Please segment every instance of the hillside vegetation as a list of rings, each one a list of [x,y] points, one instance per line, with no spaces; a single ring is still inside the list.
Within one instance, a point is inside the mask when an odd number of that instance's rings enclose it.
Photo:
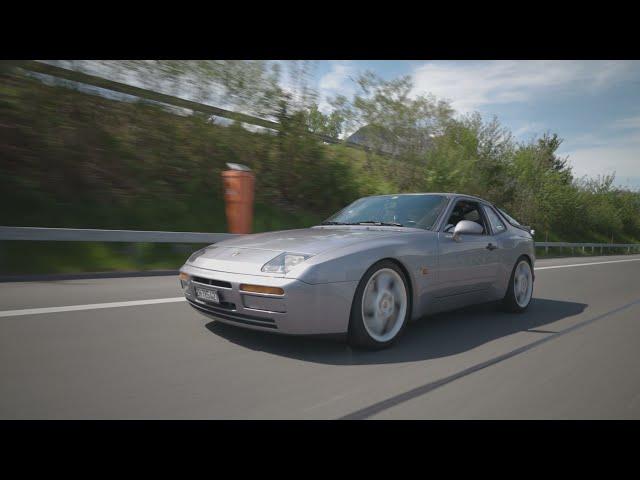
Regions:
[[[382,83],[368,86],[396,101],[396,110],[375,109],[375,95],[368,106],[354,99],[338,99],[335,115],[325,117],[318,109],[294,111],[281,117],[282,131],[276,134],[252,133],[238,125],[219,126],[199,114],[180,116],[148,103],[110,100],[5,71],[0,76],[0,216],[2,225],[218,232],[226,230],[220,174],[227,162],[247,164],[257,176],[254,228],[257,232],[313,225],[358,197],[380,193],[434,191],[455,191],[477,195],[493,201],[523,223],[534,226],[540,240],[593,241],[637,242],[640,238],[640,193],[613,187],[613,177],[575,180],[566,162],[555,153],[562,139],[550,133],[522,145],[495,119],[487,122],[478,115],[457,118],[447,105],[428,98],[430,109],[420,110]],[[13,273],[150,268],[176,268],[194,246],[78,244],[27,242],[3,242],[0,259],[2,273]],[[394,113],[401,118],[430,119],[427,130],[407,129],[405,124],[384,124],[392,132],[404,131],[402,152],[394,157],[384,157],[340,145],[327,145],[301,131],[305,128],[320,131],[330,123],[334,133],[357,119],[372,124],[392,118]],[[428,150],[419,148],[426,130],[430,133]],[[413,135],[422,136],[414,143],[405,141]]]

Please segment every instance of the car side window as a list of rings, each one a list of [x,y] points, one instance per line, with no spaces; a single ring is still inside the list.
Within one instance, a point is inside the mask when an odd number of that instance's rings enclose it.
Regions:
[[[483,235],[488,234],[488,229],[478,203],[465,200],[460,200],[455,205],[445,225],[444,232],[450,233],[453,232],[457,223],[462,220],[468,220],[479,224],[483,229]]]
[[[495,234],[498,234],[505,231],[506,227],[495,211],[490,207],[484,206],[484,210],[489,221]]]

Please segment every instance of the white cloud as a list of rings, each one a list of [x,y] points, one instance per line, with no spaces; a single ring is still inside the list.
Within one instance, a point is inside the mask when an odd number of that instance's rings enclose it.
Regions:
[[[608,135],[609,131],[598,134],[588,134],[578,138],[560,150],[561,155],[569,155],[569,162],[573,167],[574,175],[578,177],[585,175],[592,177],[599,175],[616,173],[616,185],[629,185],[636,188],[640,187],[640,130],[638,131],[616,136]]]
[[[325,91],[344,92],[343,94],[348,94],[347,90],[353,92],[354,88],[350,78],[355,72],[355,67],[348,62],[332,62],[331,70],[321,77],[319,81],[319,88]]]
[[[623,185],[630,183],[635,187],[640,187],[640,147],[595,147],[593,148],[579,149],[574,151],[568,152],[570,162],[573,166],[574,176],[579,177],[586,175],[590,177],[595,177],[599,175],[616,173],[616,184]]]
[[[279,84],[283,91],[289,95],[291,100],[296,107],[300,107],[311,100],[316,101],[317,93],[313,84],[314,73],[317,67],[317,61],[303,60],[271,60],[270,63],[278,66],[280,71]]]
[[[439,61],[426,63],[415,68],[412,74],[415,85],[414,94],[422,94],[433,93],[436,97],[449,99],[457,110],[464,112],[474,111],[485,105],[502,103],[523,102],[535,99],[537,95],[555,89],[561,89],[577,92],[594,92],[612,85],[624,76],[636,62],[622,61],[470,61],[449,62]]]
[[[614,126],[623,129],[635,129],[640,130],[640,115],[624,118],[617,121]]]
[[[350,97],[355,93],[355,85],[353,78],[357,72],[356,68],[350,61],[337,61],[331,63],[331,70],[323,75],[318,82],[318,87],[320,95],[319,109],[325,112],[332,110],[327,99],[336,95],[342,95]]]
[[[543,124],[539,122],[529,122],[518,128],[513,131],[513,135],[517,137],[530,136],[536,136],[540,134],[545,128]]]

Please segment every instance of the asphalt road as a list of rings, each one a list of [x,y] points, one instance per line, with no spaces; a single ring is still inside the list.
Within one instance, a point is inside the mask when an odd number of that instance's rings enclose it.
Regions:
[[[358,418],[517,419],[599,419],[640,418],[640,256],[546,259],[537,262],[534,301],[523,315],[505,314],[489,305],[428,317],[410,325],[399,342],[390,350],[375,352],[352,351],[348,346],[331,341],[291,337],[249,331],[213,322],[197,314],[183,300],[175,277],[155,277],[12,283],[0,283],[0,419],[319,419]],[[127,303],[161,298],[164,303]],[[96,309],[81,306],[100,303]],[[77,311],[58,307],[77,306]]]

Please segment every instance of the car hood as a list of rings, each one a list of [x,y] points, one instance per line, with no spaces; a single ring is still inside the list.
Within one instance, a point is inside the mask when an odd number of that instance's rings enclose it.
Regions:
[[[260,271],[263,265],[281,253],[286,252],[310,255],[316,255],[325,251],[337,249],[351,244],[393,235],[402,235],[403,231],[396,228],[361,227],[350,228],[312,228],[244,235],[217,243],[198,252],[189,259],[188,264],[201,268],[228,272],[263,275],[269,275]]]

